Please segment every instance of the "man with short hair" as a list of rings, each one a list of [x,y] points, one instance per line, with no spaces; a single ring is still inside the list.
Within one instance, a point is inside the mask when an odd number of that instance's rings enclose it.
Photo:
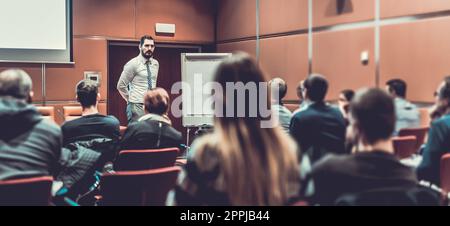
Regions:
[[[417,172],[419,179],[425,180],[434,184],[440,187],[440,162],[443,155],[450,152],[450,144],[449,140],[450,134],[450,76],[444,79],[436,90],[436,112],[434,113],[441,116],[433,121],[429,130],[427,142],[423,151],[423,157],[422,161],[418,167]]]
[[[147,92],[144,101],[144,107],[146,114],[141,117],[138,121],[129,125],[121,141],[121,150],[140,149],[154,149],[175,147],[179,148],[182,143],[182,134],[174,128],[172,126],[171,121],[168,116],[168,112],[170,104],[170,100],[167,91],[161,88],[156,88]]]
[[[99,113],[98,108],[98,103],[101,98],[98,89],[98,85],[96,82],[89,80],[81,80],[76,86],[76,97],[82,108],[82,117],[66,122],[62,125],[63,139],[63,146],[78,141],[88,141],[97,138],[108,138],[117,142],[119,140],[120,132],[120,124],[117,118],[113,116],[106,116]]]
[[[305,192],[307,199],[311,204],[330,205],[340,204],[349,205],[403,205],[407,204],[424,205],[439,205],[439,194],[431,192],[425,192],[419,188],[416,176],[412,169],[402,164],[394,154],[391,137],[395,127],[395,112],[393,100],[385,91],[373,88],[359,91],[354,98],[350,105],[349,126],[351,136],[356,146],[356,153],[349,155],[329,155],[318,162],[313,167],[304,186],[311,189]],[[421,194],[421,198],[417,196],[413,194]]]
[[[58,161],[61,154],[61,131],[58,126],[46,120],[44,120],[35,107],[30,104],[33,96],[32,85],[32,80],[25,71],[17,69],[13,69],[0,72],[0,124],[2,128],[0,131],[0,180],[39,176],[55,176],[59,170],[59,166]]]
[[[394,135],[397,135],[400,130],[404,128],[414,128],[420,126],[420,114],[417,106],[406,100],[406,96],[407,86],[406,82],[400,79],[393,79],[386,82],[387,91],[393,96],[396,110],[396,126],[395,130]]]
[[[283,105],[282,100],[285,96],[287,92],[287,86],[284,80],[280,78],[275,78],[271,80],[270,79],[269,83],[271,91],[272,103],[271,107],[273,111],[278,117],[279,122],[282,128],[287,132],[289,132],[289,128],[291,119],[292,117],[292,113]]]
[[[120,94],[125,100],[127,103],[127,113],[128,123],[136,121],[144,114],[143,102],[146,92],[156,87],[157,83],[157,79],[159,68],[159,62],[153,58],[155,47],[154,39],[149,34],[141,37],[139,48],[140,54],[136,57],[130,60],[125,66],[117,84],[117,88]]]
[[[325,103],[325,97],[328,90],[328,82],[324,76],[315,74],[309,77],[304,81],[305,95],[305,99],[310,103],[305,110],[297,112],[292,118],[290,126],[290,133],[297,142],[302,153],[307,153],[312,162],[316,161],[328,153],[339,153],[341,154],[345,152],[345,146],[344,148],[346,130],[344,118],[337,108],[335,108]]]

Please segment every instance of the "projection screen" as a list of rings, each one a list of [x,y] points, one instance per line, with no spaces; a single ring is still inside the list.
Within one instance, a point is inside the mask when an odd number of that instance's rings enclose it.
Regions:
[[[72,0],[0,0],[0,62],[19,62],[42,63],[70,63],[73,61],[72,52]]]

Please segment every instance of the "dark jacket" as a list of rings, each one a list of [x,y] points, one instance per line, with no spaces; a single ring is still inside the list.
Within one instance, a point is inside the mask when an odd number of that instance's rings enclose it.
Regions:
[[[417,186],[418,182],[415,174],[413,170],[399,162],[394,155],[380,151],[374,151],[372,152],[364,152],[351,155],[329,155],[323,158],[314,165],[312,171],[307,177],[305,184],[306,190],[303,192],[311,204],[333,205],[339,197],[348,194],[353,194],[371,190],[389,188],[403,188],[408,189]]]
[[[312,162],[315,162],[326,154],[331,153],[341,154],[345,152],[345,136],[346,130],[345,121],[342,115],[337,108],[332,107],[323,102],[310,104],[305,110],[297,112],[292,118],[290,126],[290,133],[299,146],[302,153],[308,153]]]
[[[423,158],[421,164],[418,166],[417,171],[418,178],[432,183],[440,187],[440,161],[442,156],[447,153],[450,153],[450,114],[448,114],[433,122],[429,131],[427,143],[423,152]]]
[[[61,152],[61,131],[57,125],[48,121],[43,119],[34,106],[25,103],[25,102],[12,99],[0,98],[0,180],[18,178],[49,175],[54,177],[58,172],[58,162]]]
[[[155,115],[155,117],[145,117],[140,119],[140,121],[130,124],[124,134],[122,138],[121,145],[121,150],[130,150],[153,149],[176,147],[179,148],[182,143],[182,134],[174,128],[165,120]]]

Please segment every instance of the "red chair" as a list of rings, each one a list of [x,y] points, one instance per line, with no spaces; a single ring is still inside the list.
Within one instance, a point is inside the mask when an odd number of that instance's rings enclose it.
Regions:
[[[175,165],[176,157],[178,156],[179,148],[167,148],[165,149],[141,150],[124,150],[119,153],[119,155],[114,163],[114,168],[116,171],[120,171],[143,170],[154,169],[166,167],[170,167]]]
[[[168,167],[164,168],[142,171],[127,171],[104,174],[101,178],[100,185],[100,190],[101,198],[98,204],[100,205],[113,206],[164,206],[168,192],[174,188],[178,174],[182,170],[178,167]]]
[[[0,181],[0,205],[5,206],[47,206],[50,204],[51,196],[51,190],[53,178],[48,176],[38,177],[24,179],[20,179],[8,180]]]
[[[53,106],[36,106],[36,107],[38,111],[42,116],[44,118],[52,121],[55,122],[55,110]]]
[[[416,128],[405,128],[400,130],[398,136],[402,137],[405,136],[415,136],[416,138],[416,142],[415,149],[417,152],[420,148],[423,143],[424,145],[426,135],[427,135],[429,128],[430,127],[420,127]]]
[[[80,106],[63,106],[63,110],[64,118],[65,121],[70,121],[81,117],[82,115],[82,107]]]
[[[441,157],[440,168],[440,179],[441,183],[440,186],[442,190],[446,193],[449,193],[450,191],[450,153],[446,154]]]
[[[405,136],[403,137],[396,137],[392,138],[393,145],[395,154],[399,159],[402,159],[410,157],[415,153],[416,153],[416,146],[417,142],[415,136]]]

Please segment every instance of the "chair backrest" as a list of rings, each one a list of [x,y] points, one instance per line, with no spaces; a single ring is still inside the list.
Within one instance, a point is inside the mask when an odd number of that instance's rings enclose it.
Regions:
[[[440,168],[440,179],[441,183],[440,186],[442,190],[446,193],[449,193],[450,191],[450,153],[446,154],[441,157]]]
[[[48,176],[42,177],[35,177],[31,178],[21,179],[8,180],[0,181],[0,205],[5,206],[47,206],[50,204],[51,196],[51,190],[53,178]]]
[[[124,150],[119,153],[119,155],[114,163],[114,169],[117,171],[143,170],[154,169],[165,167],[170,167],[175,165],[176,157],[178,156],[179,148],[167,148],[165,149],[141,150]]]
[[[399,159],[402,159],[410,157],[415,153],[416,153],[416,145],[417,141],[415,136],[405,136],[403,137],[396,137],[392,138],[393,145],[395,154]]]
[[[51,120],[54,122],[55,122],[55,108],[52,106],[36,106],[36,107],[38,111],[43,117],[43,118]]]
[[[102,198],[99,204],[101,205],[124,206],[161,206],[165,205],[166,198],[169,191],[174,188],[178,174],[182,168],[176,167],[168,167],[164,168],[141,171],[125,171],[105,174],[101,176],[100,187],[100,193]]]
[[[430,127],[420,127],[416,128],[405,128],[400,130],[398,136],[415,136],[416,138],[416,144],[415,149],[417,152],[420,148],[423,143],[424,145],[426,135],[427,135],[429,128]]]
[[[82,107],[80,106],[63,106],[64,119],[65,121],[69,121],[75,119],[76,119],[82,116]]]

